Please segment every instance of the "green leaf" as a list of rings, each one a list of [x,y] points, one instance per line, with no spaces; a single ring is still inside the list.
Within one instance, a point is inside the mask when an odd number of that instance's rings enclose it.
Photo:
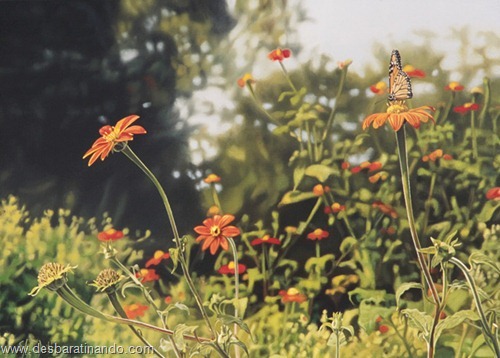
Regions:
[[[353,246],[357,245],[358,241],[353,237],[349,236],[344,238],[340,245],[340,251],[343,255],[344,254],[350,250]]]
[[[281,102],[282,101],[287,97],[293,96],[295,92],[293,91],[283,91],[278,98],[278,102]]]
[[[298,93],[291,98],[290,97],[290,102],[292,106],[296,106],[302,99],[305,94],[306,94],[307,90],[307,88],[305,87],[303,87],[297,92]]]
[[[417,171],[417,176],[420,177],[430,177],[432,176],[432,172],[422,167],[420,167]]]
[[[194,332],[198,327],[199,326],[188,326],[182,323],[175,325],[173,336],[173,337],[177,346],[179,350],[184,351],[187,347],[184,337],[185,334],[190,334],[191,336]]]
[[[402,241],[400,240],[396,240],[392,242],[391,243],[387,251],[384,255],[382,262],[386,262],[393,258],[393,251],[397,248],[402,245]]]
[[[295,191],[290,191],[284,194],[281,200],[278,204],[278,207],[291,204],[296,203],[310,199],[315,197],[314,193],[312,192],[302,192],[297,190]]]
[[[469,258],[469,262],[471,265],[476,264],[482,264],[491,267],[498,274],[500,274],[500,268],[497,261],[482,253],[478,251],[476,251],[471,254]]]
[[[339,174],[337,170],[338,169],[332,168],[332,167],[320,164],[309,165],[305,170],[305,175],[316,178],[319,182],[323,183],[332,175],[337,175]]]
[[[399,300],[400,302],[400,297],[407,291],[411,289],[417,288],[423,290],[423,287],[421,283],[413,282],[408,282],[401,284],[396,291],[395,295],[396,299],[396,304],[398,308],[400,305]]]
[[[236,324],[246,332],[251,335],[250,329],[249,328],[247,324],[241,319],[231,315],[224,314],[220,314],[219,313],[218,318],[224,325],[229,326],[235,324]]]
[[[173,267],[171,272],[174,273],[178,265],[179,255],[179,249],[177,248],[169,248],[169,251],[170,257],[173,263]]]
[[[500,201],[496,200],[491,200],[487,202],[486,203],[480,212],[476,217],[476,219],[480,222],[486,222],[490,220],[497,209],[500,208]]]
[[[409,318],[409,325],[414,328],[418,329],[419,331],[423,333],[424,338],[427,340],[428,338],[433,319],[431,316],[416,309],[405,309],[400,312]]]
[[[312,257],[307,260],[303,268],[307,271],[305,272],[311,273],[312,269],[320,268],[321,271],[325,271],[325,267],[328,262],[333,262],[334,258],[336,257],[332,254],[327,254],[318,258],[316,257]]]
[[[305,174],[306,170],[306,168],[304,164],[300,164],[302,165],[298,165],[294,170],[293,175],[294,184],[293,191],[297,191],[296,190]]]
[[[443,330],[448,329],[454,328],[462,323],[466,320],[475,321],[479,320],[479,316],[474,311],[470,310],[461,310],[446,318],[438,322],[435,333],[435,339],[437,340],[441,334]]]

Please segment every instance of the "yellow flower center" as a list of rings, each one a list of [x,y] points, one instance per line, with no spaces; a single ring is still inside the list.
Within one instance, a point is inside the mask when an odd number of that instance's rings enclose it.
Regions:
[[[459,82],[452,81],[454,82],[450,82],[449,84],[449,88],[453,90],[454,90],[461,85],[460,84]]]
[[[467,102],[469,103],[465,103],[464,106],[465,108],[469,108],[472,107],[473,103]]]
[[[235,265],[234,261],[230,261],[228,264],[228,268],[231,270],[234,270],[235,269]]]
[[[403,113],[408,111],[408,107],[402,103],[395,102],[397,103],[392,104],[388,107],[386,112],[390,114],[396,114]]]
[[[269,235],[265,235],[262,237],[262,241],[268,241],[270,237]]]
[[[323,231],[323,230],[319,228],[314,230],[314,234],[319,237],[320,236],[322,235]]]
[[[210,232],[211,236],[216,237],[220,236],[221,234],[221,230],[219,226],[218,226],[215,225],[210,228]]]
[[[298,289],[297,289],[293,287],[287,290],[287,295],[291,296],[298,295],[299,293]]]
[[[111,127],[111,129],[109,133],[103,135],[104,139],[108,142],[114,142],[118,139],[119,135],[118,131],[114,128],[116,127]]]
[[[160,250],[156,250],[158,251],[155,251],[154,256],[155,259],[157,259],[161,258],[164,254],[164,252]]]

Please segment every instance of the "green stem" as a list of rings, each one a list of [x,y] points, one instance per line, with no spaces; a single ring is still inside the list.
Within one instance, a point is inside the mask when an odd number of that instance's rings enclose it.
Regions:
[[[235,267],[235,297],[234,314],[236,318],[238,318],[239,294],[239,265],[237,248],[234,241],[231,237],[228,237],[227,240],[229,242],[233,256],[233,259]],[[240,351],[238,346],[235,346],[235,354],[236,358],[240,358]],[[235,323],[233,328],[234,336],[237,337],[238,327],[237,323]]]
[[[387,321],[389,322],[394,329],[394,330],[396,334],[401,340],[403,343],[408,354],[408,357],[413,357],[411,347],[408,342],[405,338],[400,332],[398,328],[397,328],[395,324],[390,317],[389,317]]]
[[[216,190],[215,185],[216,184],[212,183],[211,184],[212,195],[214,203],[219,209],[222,213],[222,207],[220,202],[219,197]]]
[[[96,318],[120,324],[133,325],[137,327],[141,327],[169,335],[174,335],[173,331],[139,321],[109,315],[96,310],[81,300],[66,284],[59,289],[56,292],[60,297],[73,307],[83,313]],[[212,339],[196,336],[184,335],[183,337],[188,340],[199,342],[212,342]]]
[[[486,339],[492,349],[495,353],[497,357],[500,357],[500,349],[498,341],[489,326],[488,321],[483,310],[481,302],[478,291],[473,278],[470,274],[470,272],[466,265],[456,258],[452,257],[449,261],[460,269],[464,275],[472,293],[474,300],[480,319],[482,330],[485,337],[489,339],[489,343]]]
[[[335,98],[335,103],[331,111],[325,127],[323,133],[320,146],[320,153],[324,152],[323,151],[323,146],[331,129],[333,125],[335,115],[337,111],[339,100],[344,87],[348,69],[348,65],[342,69],[339,84]]]
[[[279,63],[287,81],[294,92],[297,93],[297,89],[296,88],[291,80],[290,76],[289,76],[288,72],[285,67],[281,61],[279,61]]]
[[[184,253],[184,249],[179,236],[172,209],[167,196],[163,188],[152,172],[149,169],[137,156],[127,144],[122,151],[130,160],[140,168],[153,183],[157,190],[164,204],[174,237],[174,241],[176,245],[179,255],[179,262],[187,283],[194,297],[200,311],[212,335],[212,339],[216,337],[216,332],[209,318],[202,301],[197,291],[193,282],[187,266]]]
[[[127,318],[126,312],[121,305],[115,292],[108,293],[108,297],[116,312],[123,318]],[[129,327],[138,338],[146,345],[153,349],[155,355],[159,357],[164,358],[164,356],[158,351],[152,345],[142,334],[142,332],[135,327],[131,325]],[[176,346],[172,336],[168,336],[173,346],[176,357],[182,357]]]
[[[472,151],[472,156],[474,161],[477,161],[478,157],[477,137],[477,135],[475,125],[475,115],[476,117],[475,111],[471,111],[471,131]]]
[[[316,258],[319,258],[320,256],[320,245],[318,240],[316,240],[316,244],[315,248]]]
[[[437,178],[436,172],[432,172],[431,180],[429,188],[429,192],[428,197],[425,203],[425,212],[422,231],[422,234],[425,234],[427,228],[430,212],[431,206],[431,202],[433,195],[435,185],[436,181],[436,176]]]
[[[110,260],[120,268],[142,291],[144,296],[150,305],[154,308],[156,312],[159,316],[163,326],[163,328],[168,329],[168,327],[164,316],[154,301],[152,297],[147,289],[137,277],[114,256]],[[113,293],[113,297],[109,294],[108,296],[112,304],[115,309],[122,317],[126,318],[126,314],[124,315],[121,314],[122,308],[116,297],[116,294]],[[177,358],[182,356],[172,336],[169,336],[169,339],[172,345],[172,346]],[[134,327],[130,326],[131,329],[137,334]]]
[[[267,260],[267,248],[265,243],[262,244],[263,250],[263,252],[261,260],[262,267],[263,281],[263,294],[265,298],[267,295],[267,288],[268,284],[267,279],[268,281],[267,272],[267,265],[268,267]]]
[[[408,169],[408,155],[406,147],[406,134],[405,125],[403,125],[401,129],[396,132],[396,136],[401,173],[403,192],[409,227],[413,244],[415,249],[419,265],[428,286],[431,291],[435,307],[435,314],[428,343],[428,358],[434,357],[434,352],[435,346],[434,335],[437,323],[438,323],[441,309],[441,303],[438,293],[431,276],[430,271],[424,256],[421,251],[421,245],[418,236],[413,212],[411,194],[410,179]]]

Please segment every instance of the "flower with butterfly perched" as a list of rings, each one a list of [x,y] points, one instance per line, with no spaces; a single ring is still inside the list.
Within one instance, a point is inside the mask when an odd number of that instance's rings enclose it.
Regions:
[[[105,125],[99,131],[101,137],[96,140],[88,151],[84,154],[83,159],[90,157],[88,164],[90,166],[99,158],[103,161],[115,148],[120,143],[125,144],[129,141],[133,140],[134,134],[145,134],[146,130],[142,126],[132,125],[140,116],[135,115],[130,115],[117,122],[115,126]]]
[[[402,101],[397,101],[389,104],[386,113],[376,113],[368,116],[364,121],[362,127],[364,131],[367,128],[371,125],[376,129],[389,122],[394,131],[399,131],[404,123],[408,123],[417,129],[419,128],[421,123],[426,123],[430,118],[434,123],[434,117],[428,112],[432,112],[436,109],[430,106],[424,106],[413,109],[409,109]]]
[[[196,238],[196,242],[204,241],[201,249],[204,251],[210,248],[210,252],[213,256],[217,251],[220,245],[226,252],[229,248],[228,237],[232,237],[240,235],[240,231],[237,227],[228,225],[236,218],[232,215],[227,214],[223,215],[216,215],[203,221],[203,225],[197,226],[193,230],[200,235]]]

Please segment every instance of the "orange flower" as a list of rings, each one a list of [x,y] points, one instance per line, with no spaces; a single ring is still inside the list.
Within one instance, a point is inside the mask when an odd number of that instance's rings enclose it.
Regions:
[[[479,105],[476,103],[472,103],[468,102],[461,106],[454,107],[454,112],[461,114],[465,114],[471,111],[476,111],[479,109]]]
[[[159,276],[154,269],[141,269],[140,271],[136,273],[136,277],[143,283],[148,282],[155,281],[159,280],[160,277]]]
[[[377,129],[388,121],[394,131],[400,130],[403,124],[407,122],[415,128],[419,128],[421,123],[426,122],[430,119],[434,122],[433,116],[426,111],[434,111],[434,108],[429,106],[424,106],[414,109],[410,109],[400,101],[397,102],[390,104],[387,109],[386,113],[376,113],[369,116],[363,121],[363,129],[368,128],[373,122],[373,127]]]
[[[382,163],[380,162],[372,162],[368,167],[368,172],[372,172],[382,168]]]
[[[397,213],[393,207],[387,204],[385,204],[380,201],[376,201],[372,203],[372,207],[377,208],[383,213],[390,216],[395,219],[398,218],[398,214]]]
[[[103,126],[99,131],[101,137],[96,140],[88,151],[84,154],[83,159],[90,156],[88,166],[91,166],[99,157],[103,161],[115,147],[119,143],[125,143],[132,140],[135,134],[145,134],[146,130],[142,126],[132,125],[140,116],[135,115],[131,115],[118,121],[114,127],[109,125]]]
[[[211,173],[213,174],[209,174],[205,179],[202,180],[206,183],[209,184],[213,183],[217,183],[221,181],[221,179],[218,175]]]
[[[410,77],[415,78],[425,78],[426,76],[425,72],[423,70],[415,68],[414,66],[410,65],[406,65],[403,67],[403,71]]]
[[[264,243],[272,245],[280,245],[281,242],[280,241],[278,238],[274,238],[269,235],[265,234],[262,238],[257,238],[253,240],[252,239],[251,245],[254,246],[264,244]]]
[[[500,187],[496,187],[489,189],[486,194],[486,198],[489,200],[495,200],[500,201]]]
[[[134,303],[135,304],[128,305],[124,305],[123,307],[126,314],[129,319],[134,319],[138,317],[144,316],[145,312],[148,308],[148,306]]]
[[[115,228],[110,228],[106,230],[98,233],[97,237],[99,241],[107,242],[111,241],[115,241],[124,237],[124,233],[122,231],[114,229]]]
[[[322,186],[324,185],[318,184],[313,187],[312,191],[315,196],[322,196],[325,192],[325,188],[327,188]]]
[[[450,82],[446,87],[445,85],[445,90],[456,92],[462,91],[465,88],[458,82]]]
[[[240,235],[240,230],[234,226],[228,226],[234,219],[233,215],[226,214],[222,216],[216,215],[212,218],[208,218],[203,221],[203,225],[195,227],[194,230],[199,235],[195,242],[200,242],[205,240],[202,246],[202,250],[204,251],[210,248],[210,253],[214,256],[220,245],[226,252],[229,248],[229,244],[226,237],[232,237]]]
[[[158,265],[162,260],[170,258],[170,254],[168,253],[166,253],[161,250],[156,250],[153,257],[146,262],[145,267],[147,268],[154,265]]]
[[[380,180],[385,181],[388,177],[388,173],[384,171],[383,171],[369,177],[368,179],[371,183],[375,183],[379,181]]]
[[[286,58],[289,58],[291,55],[291,50],[289,49],[284,49],[278,48],[272,51],[268,54],[268,58],[273,61],[282,61]]]
[[[244,76],[237,80],[237,84],[242,88],[244,88],[247,84],[251,84],[255,83],[255,81],[250,73],[246,73]]]
[[[319,228],[317,229],[307,235],[307,238],[311,240],[321,240],[327,238],[329,235],[329,233]]]
[[[337,213],[346,209],[345,205],[342,205],[337,202],[334,202],[331,206],[331,208],[333,213]]]
[[[221,274],[230,274],[234,275],[236,271],[236,269],[234,261],[230,261],[227,265],[224,265],[219,268],[218,272]],[[243,264],[238,263],[238,274],[243,274],[246,270],[246,266]]]
[[[341,168],[344,170],[349,169],[350,165],[350,163],[345,161],[341,163]]]
[[[282,296],[282,303],[286,303],[293,302],[302,303],[306,301],[307,301],[307,296],[301,293],[295,288],[292,287],[287,290],[281,290],[279,293],[280,296]]]
[[[387,86],[386,82],[380,81],[374,85],[370,86],[370,89],[373,93],[378,94],[383,94],[387,93]]]

